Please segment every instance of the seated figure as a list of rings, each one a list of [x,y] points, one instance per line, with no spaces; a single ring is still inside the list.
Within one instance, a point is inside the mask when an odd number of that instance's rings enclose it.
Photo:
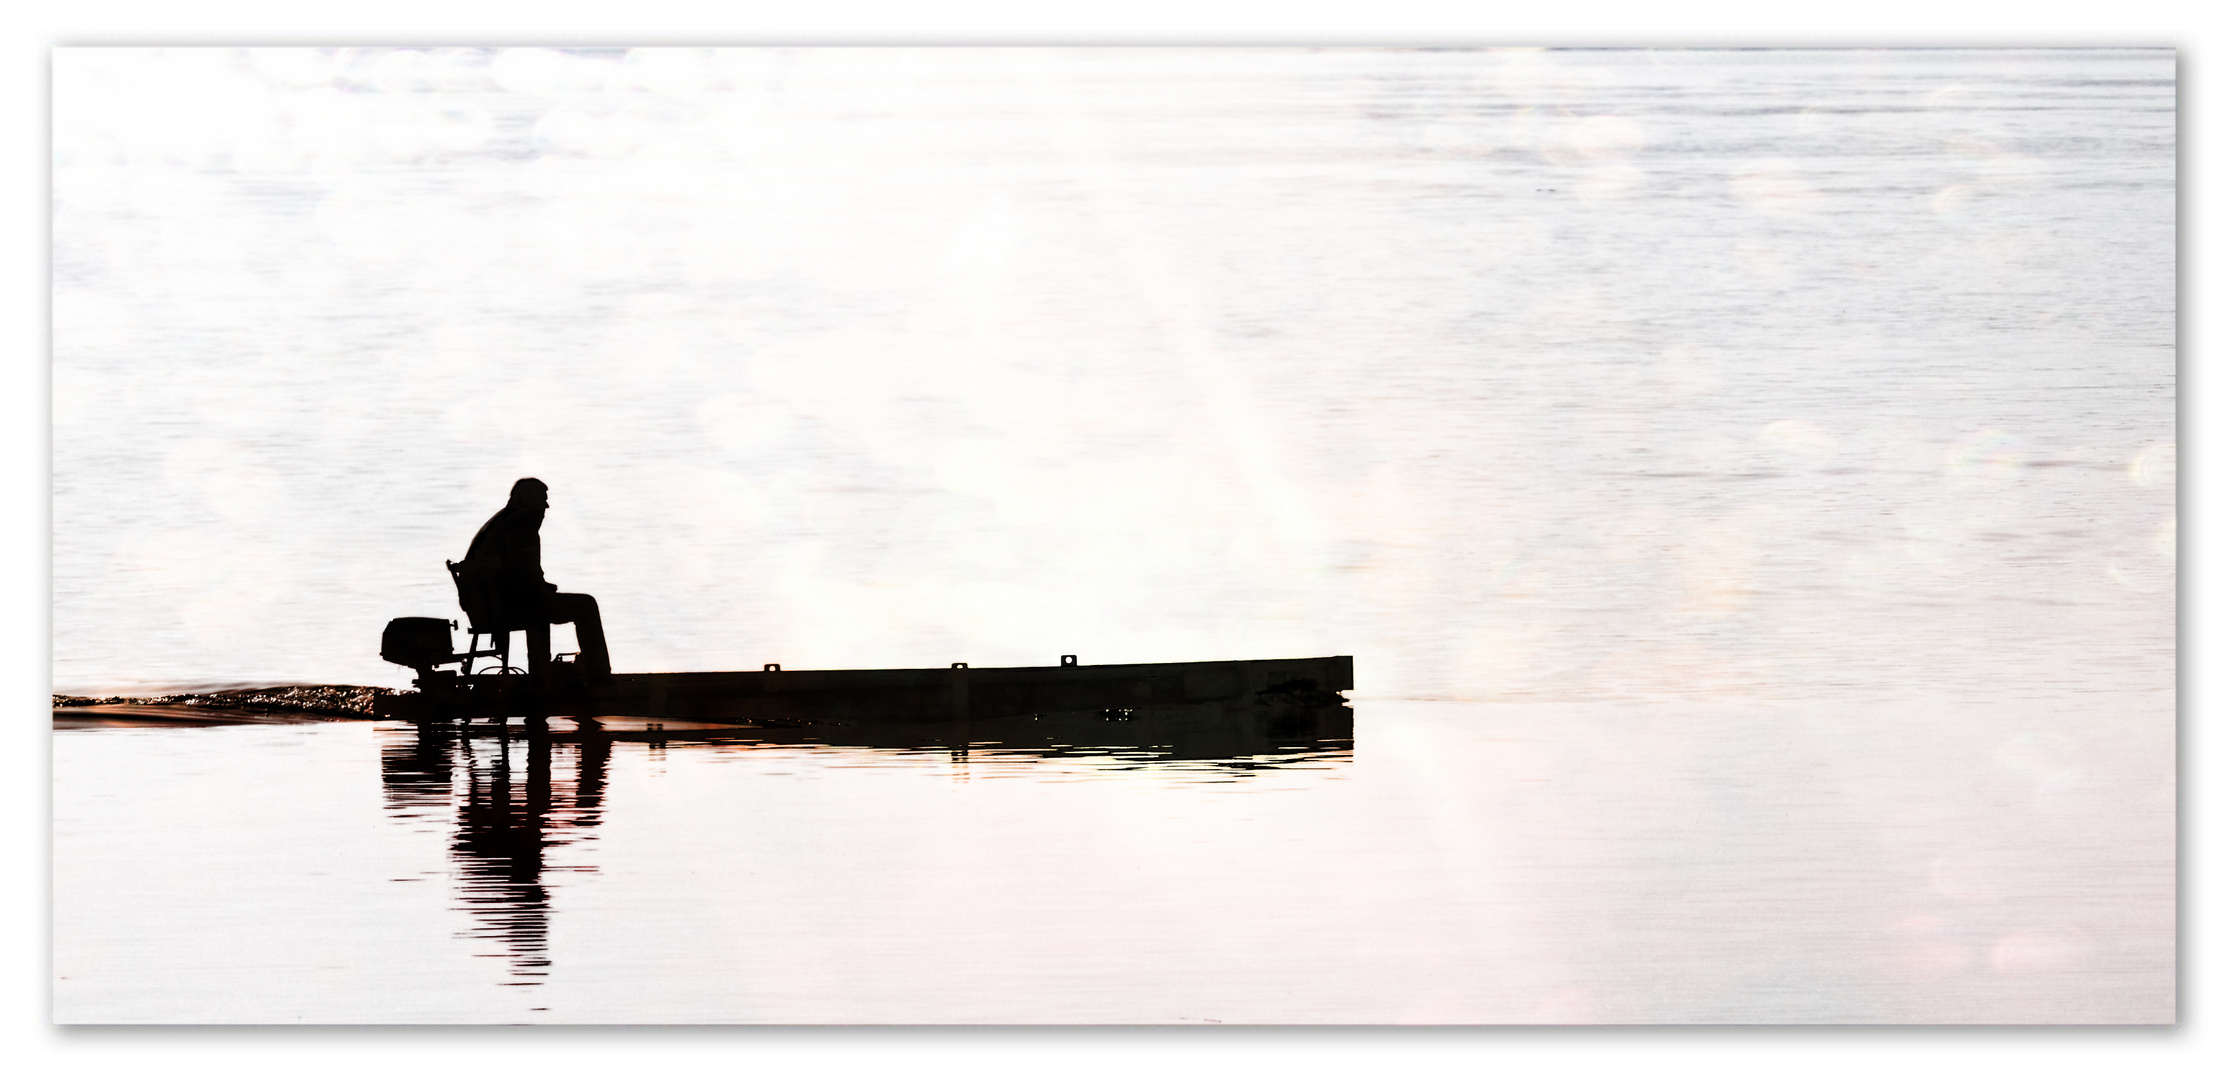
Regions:
[[[513,485],[507,505],[486,522],[473,539],[463,562],[456,567],[460,598],[477,628],[506,635],[517,628],[528,632],[528,674],[546,678],[550,671],[550,624],[574,623],[580,647],[579,671],[590,680],[610,676],[611,666],[596,601],[590,595],[558,592],[556,586],[544,580],[541,564],[539,530],[549,504],[547,486],[536,478],[522,478]]]

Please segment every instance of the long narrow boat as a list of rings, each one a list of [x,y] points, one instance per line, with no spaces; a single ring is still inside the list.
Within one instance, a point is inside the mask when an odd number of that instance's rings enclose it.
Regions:
[[[380,698],[380,714],[412,720],[453,720],[484,717],[587,715],[630,715],[697,719],[764,720],[834,717],[863,720],[968,720],[1090,710],[1119,711],[1221,702],[1240,707],[1309,707],[1343,703],[1340,694],[1353,688],[1351,656],[1154,664],[1083,665],[1066,656],[1057,666],[986,668],[971,667],[786,671],[771,665],[762,671],[627,673],[592,682],[556,677],[546,683],[527,675],[420,671],[416,691]]]

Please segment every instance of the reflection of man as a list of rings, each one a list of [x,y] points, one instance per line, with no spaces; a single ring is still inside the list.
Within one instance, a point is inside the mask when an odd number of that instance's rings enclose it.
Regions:
[[[542,579],[539,530],[548,506],[547,486],[535,478],[522,478],[513,485],[508,503],[475,534],[462,567],[472,580],[467,587],[491,608],[492,621],[505,630],[523,628],[528,632],[528,671],[539,676],[548,669],[551,623],[574,623],[580,647],[579,669],[590,678],[609,676],[611,668],[597,604],[591,595],[556,592],[556,586]]]

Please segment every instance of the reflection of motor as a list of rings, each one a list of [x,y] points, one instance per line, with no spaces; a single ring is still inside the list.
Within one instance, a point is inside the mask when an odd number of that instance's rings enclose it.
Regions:
[[[460,674],[470,674],[470,662],[480,657],[497,657],[499,673],[519,673],[502,661],[502,651],[496,648],[459,653],[453,650],[452,632],[457,626],[453,621],[427,617],[404,617],[390,620],[383,633],[380,654],[384,660],[416,670],[420,679],[429,678],[437,665],[460,664]]]

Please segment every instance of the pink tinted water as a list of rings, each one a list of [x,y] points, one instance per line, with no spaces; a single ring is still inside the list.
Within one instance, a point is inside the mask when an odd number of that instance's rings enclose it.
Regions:
[[[598,763],[566,741],[548,751],[546,801],[533,809],[527,743],[481,739],[444,774],[395,769],[418,737],[409,728],[369,723],[56,733],[55,1009],[60,1022],[1353,1023],[2171,1022],[2175,1007],[2173,764],[2170,734],[2095,712],[1945,706],[1518,705],[1376,702],[1359,706],[1354,752],[1212,762],[1084,752],[1054,759],[1018,751],[616,743]],[[510,830],[530,809],[539,821],[527,856]]]

